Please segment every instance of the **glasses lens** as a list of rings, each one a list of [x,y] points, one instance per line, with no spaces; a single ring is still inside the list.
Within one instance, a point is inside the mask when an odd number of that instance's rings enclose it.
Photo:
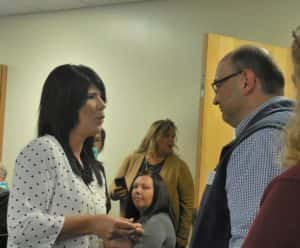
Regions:
[[[217,82],[219,83],[215,83],[214,82],[213,87],[216,92],[219,88],[221,84],[221,82]]]

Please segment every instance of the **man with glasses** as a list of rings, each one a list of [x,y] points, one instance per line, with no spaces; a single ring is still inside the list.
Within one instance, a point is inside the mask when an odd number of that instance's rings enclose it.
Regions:
[[[283,97],[284,79],[282,72],[265,51],[253,46],[243,46],[227,54],[218,64],[214,81],[211,86],[215,92],[213,103],[219,107],[224,121],[235,129],[235,140],[223,147],[218,165],[213,173],[213,178],[207,186],[203,196],[194,228],[191,244],[192,248],[200,247],[205,248],[241,247],[244,239],[259,207],[259,203],[264,189],[270,180],[281,172],[279,155],[282,149],[281,131],[292,113],[293,102]]]

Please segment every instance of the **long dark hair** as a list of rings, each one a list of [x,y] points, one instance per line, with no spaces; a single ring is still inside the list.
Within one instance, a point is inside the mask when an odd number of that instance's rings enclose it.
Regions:
[[[107,183],[107,179],[103,163],[102,161],[96,160],[101,171],[102,172],[105,179],[105,185],[106,203],[106,209],[107,215],[110,212],[111,208],[111,202],[110,197],[108,191]],[[102,152],[103,149],[105,144],[106,134],[105,130],[102,128],[100,131],[101,146],[101,151],[100,149],[99,153]],[[95,137],[94,138],[95,140]]]
[[[100,91],[102,100],[106,103],[106,93],[104,84],[101,78],[89,67],[81,65],[76,65],[66,64],[57,67],[49,74],[43,86],[39,109],[38,128],[38,137],[40,137],[48,134],[54,136],[62,146],[70,163],[73,172],[81,177],[86,184],[88,184],[93,180],[92,171],[94,171],[98,182],[101,187],[104,184],[95,159],[93,155],[92,149],[94,137],[89,137],[85,140],[81,154],[84,169],[82,168],[71,150],[69,143],[69,137],[71,130],[79,123],[79,110],[85,103],[88,98],[88,89],[93,85]]]
[[[171,219],[175,229],[176,230],[174,213],[171,207],[170,198],[168,191],[165,184],[163,180],[159,174],[153,174],[149,171],[145,171],[138,174],[135,178],[130,189],[128,198],[125,210],[125,217],[130,218],[134,218],[134,221],[145,222],[152,216],[159,213],[165,213],[169,215]],[[133,186],[136,179],[141,176],[148,176],[152,178],[154,191],[152,202],[150,206],[146,209],[142,216],[140,214],[138,210],[135,206],[133,202],[132,197]]]

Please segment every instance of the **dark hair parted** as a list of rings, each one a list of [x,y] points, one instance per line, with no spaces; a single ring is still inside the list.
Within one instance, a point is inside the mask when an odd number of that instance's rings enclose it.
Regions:
[[[38,137],[46,135],[52,135],[58,140],[64,149],[74,173],[82,177],[86,185],[92,181],[92,170],[94,170],[99,183],[102,187],[102,179],[93,156],[92,149],[94,137],[90,137],[85,140],[81,154],[82,161],[84,165],[84,170],[79,164],[72,152],[69,143],[69,136],[72,129],[75,128],[79,121],[79,110],[84,105],[88,98],[88,89],[93,85],[100,91],[103,101],[106,102],[106,93],[104,84],[101,78],[89,67],[82,65],[76,65],[66,64],[57,67],[49,74],[43,86],[39,109],[38,128]]]
[[[255,74],[262,82],[262,89],[264,93],[273,95],[282,94],[284,86],[284,76],[281,70],[273,60],[271,56],[266,53],[268,52],[263,49],[254,46],[246,45],[248,46],[243,46],[235,50],[228,55],[232,63],[236,70],[251,69]]]
[[[125,210],[125,218],[134,218],[134,221],[138,221],[144,223],[152,216],[159,213],[165,213],[169,215],[176,231],[175,220],[175,216],[171,207],[170,198],[167,188],[163,180],[159,174],[153,174],[148,171],[143,171],[137,175],[133,181],[132,185],[130,189]],[[132,196],[133,186],[136,179],[141,176],[148,176],[152,178],[154,191],[152,202],[148,209],[147,208],[141,217],[140,213],[133,203]]]

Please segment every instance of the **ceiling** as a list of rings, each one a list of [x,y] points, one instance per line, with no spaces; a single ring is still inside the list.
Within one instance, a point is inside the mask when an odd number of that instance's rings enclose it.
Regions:
[[[23,14],[29,14],[36,13],[53,11],[66,10],[82,8],[87,8],[106,5],[125,3],[134,2],[140,2],[146,0],[0,0],[0,16],[18,15]]]

